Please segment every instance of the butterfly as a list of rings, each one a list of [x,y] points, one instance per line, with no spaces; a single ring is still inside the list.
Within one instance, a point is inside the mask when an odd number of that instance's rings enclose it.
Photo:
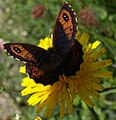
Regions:
[[[26,66],[26,72],[29,76],[31,78],[37,83],[41,83],[44,85],[52,84],[59,80],[59,75],[65,74],[67,76],[73,75],[77,71],[80,69],[80,65],[83,61],[82,55],[83,57],[82,45],[76,40],[75,39],[75,35],[77,32],[77,27],[78,25],[75,12],[67,2],[64,2],[57,16],[53,32],[53,47],[52,47],[47,50],[44,49],[31,44],[21,43],[5,43],[3,46],[7,53],[11,56],[25,62]]]

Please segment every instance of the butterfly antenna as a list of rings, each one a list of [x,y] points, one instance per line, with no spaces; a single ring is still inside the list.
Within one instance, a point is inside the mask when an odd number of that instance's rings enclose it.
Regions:
[[[50,28],[48,36],[49,39],[51,38],[52,28]],[[48,42],[48,46],[51,46],[50,41],[50,39]]]
[[[50,28],[49,32],[48,37],[52,37],[50,36],[52,32],[52,28]]]

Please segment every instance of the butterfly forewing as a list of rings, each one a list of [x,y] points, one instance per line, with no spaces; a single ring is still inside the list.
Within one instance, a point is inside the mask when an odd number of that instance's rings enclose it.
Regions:
[[[69,4],[65,2],[61,8],[61,9],[57,17],[53,33],[53,46],[57,51],[58,55],[64,58],[66,56],[70,49],[73,42],[74,42],[74,38],[77,31],[77,21],[75,12],[73,10]]]
[[[47,55],[47,51],[42,48],[29,44],[19,43],[7,43],[3,45],[5,50],[6,50],[9,55],[14,57],[15,58],[19,59],[21,61],[27,62],[35,64],[38,64],[42,58],[42,55],[43,57],[46,53]]]

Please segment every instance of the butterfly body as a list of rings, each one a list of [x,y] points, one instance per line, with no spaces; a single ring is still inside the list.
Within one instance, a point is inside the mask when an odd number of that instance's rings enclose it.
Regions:
[[[83,55],[82,46],[78,41],[74,39],[77,31],[77,21],[75,12],[73,10],[69,4],[65,2],[61,8],[58,15],[56,19],[55,26],[53,32],[53,47],[46,50],[42,48],[38,47],[34,45],[22,43],[8,43],[4,44],[4,48],[10,56],[14,56],[13,57],[25,62],[26,66],[26,71],[30,78],[34,79],[36,83],[41,83],[45,85],[52,84],[57,81],[59,80],[59,75],[65,74],[67,76],[74,75],[76,71],[77,71],[80,69],[80,65],[83,61],[82,57]]]
[[[57,72],[59,74],[64,74],[62,73],[63,69],[62,71],[63,68],[61,67],[63,64],[63,59],[60,57],[59,56],[57,53],[57,51],[53,48],[49,48],[46,55],[45,54],[42,60],[41,58],[41,62],[39,66],[38,67],[43,70],[47,72]],[[59,69],[60,67],[60,71]]]

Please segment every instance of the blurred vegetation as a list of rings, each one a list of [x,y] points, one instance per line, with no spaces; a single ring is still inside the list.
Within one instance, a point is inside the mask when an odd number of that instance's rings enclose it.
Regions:
[[[93,119],[100,120],[116,120],[116,33],[116,0],[104,0],[100,1],[96,0],[67,0],[76,12],[78,16],[79,26],[79,31],[89,33],[91,42],[93,42],[98,39],[102,42],[103,47],[106,47],[107,51],[101,58],[106,59],[111,58],[113,62],[112,66],[108,67],[108,71],[109,70],[113,72],[113,77],[110,79],[103,79],[102,82],[106,89],[101,93],[101,97],[99,101],[94,101],[95,105],[94,107],[94,111],[90,110],[83,102],[81,102],[79,98],[74,101],[73,114],[70,116],[66,115],[63,120],[95,120]],[[50,1],[42,0],[0,0],[0,39],[4,42],[22,42],[27,43],[38,44],[40,39],[49,36],[50,29],[53,29],[55,21],[56,16],[64,0],[48,0]],[[15,115],[17,110],[21,120],[32,120],[37,116],[36,110],[37,106],[35,107],[28,106],[26,101],[27,99],[26,97],[22,97],[20,93],[21,89],[20,84],[24,76],[19,71],[19,67],[22,63],[11,58],[3,51],[0,55],[0,88],[1,86],[0,104],[4,104],[4,108],[0,109],[0,119],[5,120],[12,120],[16,119],[17,115]],[[55,108],[53,115],[49,120],[59,120],[59,108]],[[32,10],[34,9],[34,6],[42,6],[38,9],[43,11],[41,14],[33,16]],[[12,110],[8,111],[10,107]]]

